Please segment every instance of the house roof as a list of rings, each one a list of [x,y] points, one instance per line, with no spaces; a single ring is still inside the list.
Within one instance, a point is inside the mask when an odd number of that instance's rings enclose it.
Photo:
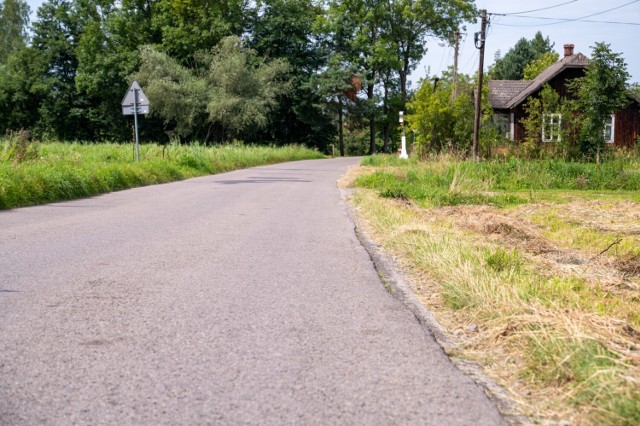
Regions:
[[[629,91],[627,91],[627,96],[632,100],[640,104],[640,95],[639,95],[636,93]]]
[[[492,107],[496,109],[507,109],[507,106],[512,99],[527,88],[531,84],[532,80],[489,80],[489,100]]]
[[[534,80],[521,80],[517,81],[509,80],[493,80],[489,82],[490,89],[490,93],[489,97],[492,107],[496,109],[510,109],[519,105],[535,92],[541,89],[544,84],[548,82],[559,74],[564,70],[570,68],[585,68],[590,62],[588,58],[581,53],[573,55],[567,56],[551,65],[537,76]]]

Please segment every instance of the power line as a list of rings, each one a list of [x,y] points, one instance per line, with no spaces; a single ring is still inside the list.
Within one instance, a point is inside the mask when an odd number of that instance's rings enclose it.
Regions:
[[[640,23],[632,22],[611,21],[593,20],[589,20],[575,19],[571,21],[574,22],[597,23],[606,24],[629,25],[636,26],[640,26]],[[514,27],[537,27],[547,25],[552,25],[550,24],[509,24],[495,23],[494,24],[499,26]],[[559,19],[557,18],[535,18],[538,19],[544,19],[548,20],[555,19]],[[556,22],[552,24],[558,24],[564,22]]]
[[[445,47],[447,48],[443,48],[443,54],[440,62],[439,69],[440,74],[442,71],[442,65],[444,61],[445,55],[446,57],[449,51],[450,47]]]
[[[520,12],[500,13],[489,13],[489,15],[496,15],[505,16],[523,14],[529,13],[551,9],[566,5],[577,1],[579,0],[572,0],[570,1],[569,1],[552,6],[536,9],[525,11]]]
[[[573,22],[575,21],[588,22],[585,18],[589,18],[595,16],[601,15],[630,5],[639,2],[640,0],[634,0],[627,3],[620,5],[616,7],[595,13],[577,18],[565,18],[567,19],[559,18],[544,17],[530,16],[526,16],[519,14],[511,14],[508,16],[513,17],[531,19],[550,20],[554,20],[558,22],[554,22],[545,24],[538,24],[535,26],[545,26],[554,25],[562,23]],[[632,25],[638,25],[631,23],[626,23]],[[503,24],[498,25],[509,26],[504,24]]]
[[[472,72],[476,65],[477,61],[479,58],[479,52],[476,50],[473,54],[467,61],[463,68],[466,72],[469,68],[471,71]],[[473,63],[471,67],[468,65],[472,63],[473,59]],[[469,72],[467,72],[467,73],[471,73]]]

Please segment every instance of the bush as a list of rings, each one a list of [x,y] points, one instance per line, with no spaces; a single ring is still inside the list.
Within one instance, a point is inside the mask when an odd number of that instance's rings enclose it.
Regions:
[[[16,164],[36,159],[38,158],[38,144],[32,141],[30,137],[30,133],[26,130],[21,130],[16,132],[9,132],[6,137],[6,139],[0,146],[0,163],[12,163]]]

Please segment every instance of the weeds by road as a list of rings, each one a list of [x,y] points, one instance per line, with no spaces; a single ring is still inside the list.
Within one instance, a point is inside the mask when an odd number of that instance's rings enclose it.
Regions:
[[[451,355],[476,361],[507,390],[523,412],[536,422],[621,425],[640,424],[640,199],[640,174],[637,163],[624,160],[602,165],[554,162],[514,162],[475,163],[440,157],[424,163],[400,163],[387,157],[375,157],[365,160],[353,184],[360,188],[353,198],[369,228],[368,232],[403,265],[419,299],[438,316],[455,344]]]
[[[154,145],[141,145],[141,163],[134,163],[131,145],[107,144],[49,143],[40,144],[27,141],[23,138],[16,136],[0,142],[0,209],[5,209],[84,197],[140,186],[168,182],[198,176],[256,166],[303,159],[323,158],[318,152],[300,146],[268,147],[233,145],[209,147],[194,145],[172,145],[165,147]]]

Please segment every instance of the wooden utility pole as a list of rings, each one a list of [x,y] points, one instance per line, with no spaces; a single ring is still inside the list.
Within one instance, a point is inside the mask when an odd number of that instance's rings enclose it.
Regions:
[[[454,56],[453,79],[453,87],[452,98],[455,102],[457,95],[457,76],[458,66],[459,46],[459,42],[460,32],[456,31],[454,34],[455,39],[454,48]]]
[[[483,77],[484,55],[484,51],[486,36],[487,14],[486,8],[480,11],[481,23],[481,31],[475,34],[475,46],[480,50],[479,59],[478,84],[476,94],[474,129],[473,152],[474,160],[478,161],[478,146],[480,125],[481,105],[482,95]]]

